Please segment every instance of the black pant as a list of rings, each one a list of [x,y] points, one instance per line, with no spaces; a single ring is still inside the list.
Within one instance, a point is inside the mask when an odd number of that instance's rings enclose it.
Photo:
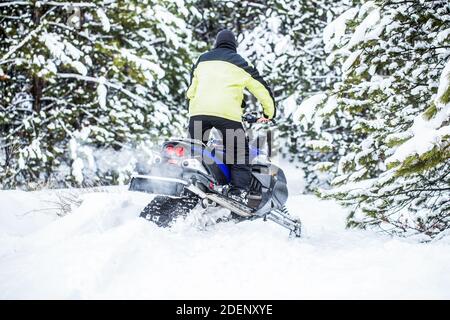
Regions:
[[[199,140],[206,144],[208,142],[209,132],[213,127],[220,132],[223,143],[225,155],[225,163],[230,167],[231,175],[231,183],[236,187],[244,189],[248,189],[251,178],[251,170],[249,164],[249,151],[248,140],[241,122],[234,121],[224,118],[204,115],[190,116],[189,127],[189,134],[191,138]]]

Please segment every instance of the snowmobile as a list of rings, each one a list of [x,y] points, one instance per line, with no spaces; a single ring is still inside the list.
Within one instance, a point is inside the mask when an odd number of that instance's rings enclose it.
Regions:
[[[251,181],[246,204],[235,200],[227,196],[230,185],[230,170],[223,160],[223,149],[220,139],[211,138],[206,145],[200,141],[191,139],[175,139],[164,142],[159,155],[155,157],[149,167],[138,169],[138,174],[134,175],[130,181],[129,190],[158,194],[141,212],[140,216],[155,223],[161,227],[169,227],[178,217],[188,215],[190,211],[200,203],[206,214],[209,207],[222,207],[228,209],[231,213],[232,220],[238,222],[257,219],[270,220],[288,229],[291,237],[301,237],[301,224],[300,220],[290,216],[285,206],[288,196],[287,182],[284,172],[270,161],[272,147],[269,138],[259,136],[249,141],[249,149],[251,168]],[[248,129],[252,124],[257,122],[258,116],[254,113],[247,113],[242,118]],[[264,152],[261,141],[265,141],[267,152]]]

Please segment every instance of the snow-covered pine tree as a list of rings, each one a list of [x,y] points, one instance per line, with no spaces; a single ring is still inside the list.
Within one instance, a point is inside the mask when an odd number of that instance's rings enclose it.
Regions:
[[[189,24],[192,28],[195,37],[211,46],[214,42],[216,36],[219,31],[226,28],[234,32],[239,37],[245,32],[254,28],[259,25],[264,14],[270,7],[269,1],[261,0],[225,0],[221,1],[205,0],[189,0],[192,7],[191,11],[195,12],[189,20]]]
[[[88,2],[9,1],[0,4],[1,41],[0,46],[0,124],[1,130],[0,179],[2,187],[11,187],[31,182],[52,181],[68,184],[97,183],[103,181],[117,181],[117,175],[111,175],[110,168],[102,169],[96,163],[96,149],[109,147],[118,150],[130,143],[134,143],[178,131],[183,117],[184,93],[188,80],[188,71],[186,67],[191,59],[190,46],[195,47],[189,30],[184,22],[191,13],[183,3],[161,0],[130,1],[99,0]],[[125,168],[115,168],[119,172]]]
[[[377,226],[390,233],[401,234],[411,234],[418,233],[429,239],[448,229],[450,224],[449,127],[449,71],[448,62],[450,58],[450,8],[447,1],[368,1],[361,5],[348,10],[327,27],[324,34],[328,49],[332,51],[328,60],[341,65],[343,79],[334,85],[334,89],[317,98],[318,103],[311,108],[309,117],[311,123],[319,123],[315,132],[319,136],[326,132],[331,147],[337,152],[339,161],[333,161],[330,171],[338,176],[333,180],[334,189],[322,193],[326,196],[335,198],[352,208],[348,226]]]
[[[278,103],[279,117],[278,126],[281,137],[287,141],[283,148],[283,153],[287,153],[291,158],[296,160],[305,173],[306,184],[307,190],[313,190],[319,185],[325,182],[328,174],[323,174],[315,165],[320,161],[322,165],[330,163],[334,156],[330,151],[327,144],[317,136],[316,131],[306,122],[295,122],[292,115],[296,109],[305,111],[316,98],[311,96],[327,89],[339,78],[334,66],[325,64],[326,54],[322,37],[323,30],[330,21],[353,3],[349,0],[331,1],[321,1],[299,0],[295,1],[271,0],[266,2],[267,8],[259,19],[260,23],[251,30],[245,32],[241,46],[245,53],[256,66],[267,78],[269,83],[273,85],[274,93]]]

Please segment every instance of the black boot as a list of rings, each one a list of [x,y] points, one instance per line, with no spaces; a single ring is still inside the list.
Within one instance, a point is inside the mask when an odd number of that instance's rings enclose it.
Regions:
[[[247,205],[248,201],[247,197],[248,193],[249,192],[245,189],[240,188],[233,186],[227,191],[227,195],[229,198],[234,200],[245,205]]]

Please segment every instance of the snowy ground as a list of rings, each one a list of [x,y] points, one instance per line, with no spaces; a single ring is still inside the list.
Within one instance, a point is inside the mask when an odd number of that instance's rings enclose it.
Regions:
[[[69,214],[61,218],[56,216],[58,210],[58,194],[68,194],[67,190],[27,193],[19,191],[0,191],[0,299],[20,298],[29,299],[39,298],[86,299],[102,298],[171,299],[298,299],[373,298],[377,299],[450,298],[450,241],[445,239],[431,244],[419,244],[410,240],[394,239],[367,231],[344,229],[345,211],[332,202],[319,200],[313,196],[297,195],[290,198],[288,205],[291,211],[301,217],[307,233],[304,239],[289,239],[287,231],[271,222],[256,221],[238,224],[226,223],[210,226],[204,230],[192,229],[187,222],[180,222],[172,230],[162,229],[136,216],[153,196],[127,191],[121,187],[105,189],[101,192],[90,192],[79,195],[83,202]]]

